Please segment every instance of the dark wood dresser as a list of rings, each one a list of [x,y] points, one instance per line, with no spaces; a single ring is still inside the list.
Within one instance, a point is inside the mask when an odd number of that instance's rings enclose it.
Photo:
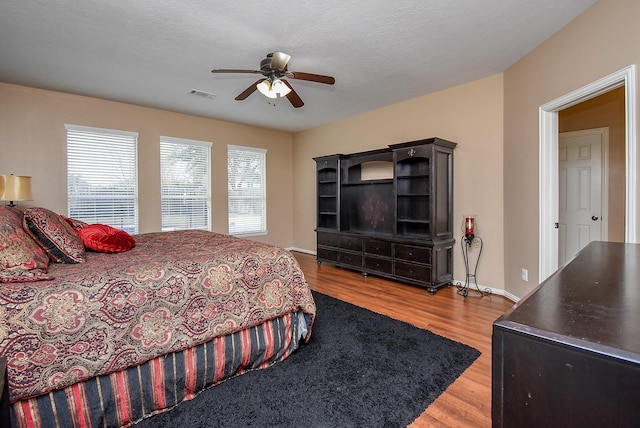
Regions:
[[[551,277],[496,321],[493,326],[492,397],[492,427],[640,427],[640,245],[615,243],[593,242],[583,249],[575,259]]]
[[[8,385],[7,370],[7,357],[0,357],[0,427],[7,427],[11,426],[10,408],[9,395]]]

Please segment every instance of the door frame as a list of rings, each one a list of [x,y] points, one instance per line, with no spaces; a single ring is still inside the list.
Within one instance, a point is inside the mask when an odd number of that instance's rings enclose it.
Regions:
[[[635,65],[633,64],[539,107],[539,282],[543,281],[558,269],[558,231],[555,227],[558,217],[558,164],[558,142],[559,138],[558,123],[558,112],[562,110],[622,86],[625,86],[625,119],[626,123],[625,138],[626,164],[626,197],[625,242],[634,243],[638,242],[636,225],[637,217],[636,177],[637,173],[636,112]]]

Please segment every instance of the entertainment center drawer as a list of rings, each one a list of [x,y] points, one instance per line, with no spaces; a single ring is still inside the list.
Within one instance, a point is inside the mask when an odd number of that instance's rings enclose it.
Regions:
[[[332,247],[338,247],[339,238],[338,234],[319,232],[317,234],[317,245],[327,246]]]
[[[341,249],[345,249],[355,251],[362,251],[362,238],[358,237],[348,236],[341,236],[339,245]]]
[[[317,247],[317,258],[335,262],[337,262],[338,258],[338,254],[337,250],[331,249],[329,248]]]
[[[430,281],[431,275],[431,267],[422,265],[408,264],[410,263],[395,262],[395,275],[398,276],[419,281],[426,282]]]
[[[362,255],[357,253],[346,252],[340,251],[338,254],[338,263],[339,263],[357,268],[361,268],[362,264]]]
[[[365,256],[364,259],[363,269],[367,270],[384,273],[391,274],[393,273],[393,262],[389,259],[383,259],[375,257],[369,257]]]
[[[373,254],[382,256],[391,257],[392,255],[392,243],[388,241],[370,240],[366,240],[364,244],[364,252],[367,254]]]
[[[395,246],[395,258],[404,260],[413,261],[430,264],[431,258],[431,247],[420,247],[407,245],[397,244]]]

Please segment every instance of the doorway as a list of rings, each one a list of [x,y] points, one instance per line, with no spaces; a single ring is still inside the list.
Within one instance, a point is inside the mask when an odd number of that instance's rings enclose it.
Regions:
[[[539,182],[539,282],[543,281],[558,269],[558,230],[556,226],[558,219],[558,199],[559,179],[558,160],[559,138],[558,112],[619,87],[624,87],[625,97],[625,150],[626,154],[625,167],[625,242],[637,242],[636,224],[637,218],[636,174],[637,170],[636,154],[637,150],[636,144],[635,81],[635,65],[631,65],[619,71],[546,104],[539,108],[540,123]]]
[[[609,127],[559,133],[559,180],[558,263],[560,268],[573,259],[582,248],[592,241],[606,241],[608,237],[608,203],[609,175],[608,171],[609,149]]]

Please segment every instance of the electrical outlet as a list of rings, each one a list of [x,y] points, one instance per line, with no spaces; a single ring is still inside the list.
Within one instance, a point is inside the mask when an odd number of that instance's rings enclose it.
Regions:
[[[522,280],[526,282],[528,281],[528,270],[524,268],[522,268]]]

